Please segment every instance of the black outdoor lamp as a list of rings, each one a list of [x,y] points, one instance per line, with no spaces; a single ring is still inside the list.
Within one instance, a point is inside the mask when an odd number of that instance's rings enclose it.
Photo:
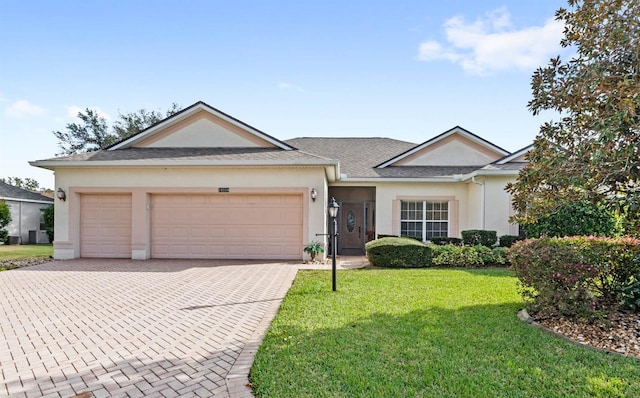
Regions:
[[[337,217],[338,211],[340,207],[333,197],[332,198],[328,205],[328,214],[332,221],[333,228],[331,236],[332,236],[332,290],[335,291],[337,290],[336,283],[336,263],[337,241],[337,234],[338,236],[337,227]]]

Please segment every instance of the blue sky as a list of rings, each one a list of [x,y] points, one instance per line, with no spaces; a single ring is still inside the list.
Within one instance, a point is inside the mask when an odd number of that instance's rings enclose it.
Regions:
[[[531,143],[541,124],[552,116],[533,117],[525,106],[531,97],[530,78],[536,67],[545,65],[550,57],[567,53],[559,45],[562,28],[553,18],[555,10],[567,4],[559,0],[327,1],[62,1],[0,0],[0,177],[31,177],[45,187],[54,188],[53,172],[30,167],[28,161],[53,157],[59,150],[53,132],[74,121],[78,111],[90,106],[109,119],[140,108],[165,110],[174,102],[184,107],[201,100],[281,140],[305,136],[338,137],[387,137],[419,143],[458,125],[512,152]]]

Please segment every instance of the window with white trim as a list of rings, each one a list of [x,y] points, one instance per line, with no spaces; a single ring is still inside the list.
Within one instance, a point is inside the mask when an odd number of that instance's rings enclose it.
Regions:
[[[401,201],[401,213],[400,217],[401,225],[400,232],[401,236],[413,237],[421,240],[426,241],[434,237],[445,237],[449,235],[449,203],[446,201]]]

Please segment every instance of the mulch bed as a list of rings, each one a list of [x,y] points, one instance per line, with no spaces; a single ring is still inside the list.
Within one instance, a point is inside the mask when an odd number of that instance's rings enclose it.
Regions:
[[[530,320],[558,335],[563,336],[576,343],[590,346],[607,351],[633,357],[640,359],[640,313],[618,312],[608,316],[606,320],[595,322],[587,322],[576,319],[563,317],[534,317]]]

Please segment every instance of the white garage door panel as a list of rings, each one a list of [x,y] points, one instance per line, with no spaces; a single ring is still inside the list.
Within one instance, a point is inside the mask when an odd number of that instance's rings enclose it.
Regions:
[[[82,194],[80,198],[80,257],[131,258],[131,195],[126,194],[118,195],[88,195]]]
[[[226,258],[249,259],[297,259],[301,258],[302,242],[302,195],[242,195],[224,194],[214,195],[192,194],[177,194],[175,195],[152,195],[151,226],[151,255],[156,258]]]

